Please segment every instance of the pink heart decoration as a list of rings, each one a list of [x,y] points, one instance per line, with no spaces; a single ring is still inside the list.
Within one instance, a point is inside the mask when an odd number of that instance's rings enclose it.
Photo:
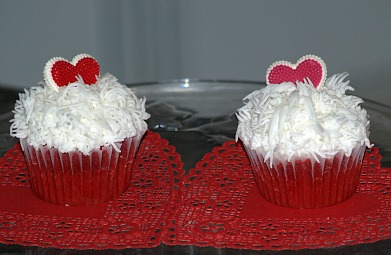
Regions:
[[[311,81],[314,87],[318,89],[324,84],[326,78],[327,72],[326,65],[322,59],[316,56],[312,55],[306,55],[298,60],[297,64],[293,64],[287,61],[278,61],[272,64],[268,69],[266,75],[266,84],[280,84],[284,82],[291,82],[296,83],[297,81],[304,82],[307,78]]]
[[[59,87],[64,86],[77,81],[77,77],[81,77],[84,83],[90,85],[96,83],[98,77],[100,73],[100,67],[98,62],[91,56],[87,54],[79,54],[73,58],[71,62],[65,59],[60,57],[56,57],[49,60],[46,64],[44,70],[44,79],[47,85],[57,91]]]

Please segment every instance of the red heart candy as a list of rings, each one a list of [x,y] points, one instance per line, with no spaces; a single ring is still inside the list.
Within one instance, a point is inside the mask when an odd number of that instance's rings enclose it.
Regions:
[[[90,85],[96,83],[97,77],[100,73],[100,67],[98,62],[91,56],[87,54],[79,54],[73,58],[71,62],[63,58],[57,57],[53,58],[46,63],[44,70],[44,79],[47,85],[51,87],[55,90],[58,90],[58,87],[65,86],[69,84],[77,81],[77,77],[80,76],[85,84],[89,84]]]
[[[297,81],[304,82],[306,78],[310,80],[315,88],[321,87],[325,81],[327,73],[326,65],[322,59],[316,56],[312,55],[306,55],[300,59],[295,65],[287,61],[278,61],[272,64],[267,71],[266,76],[266,84],[280,84],[284,82],[291,82],[296,83]]]

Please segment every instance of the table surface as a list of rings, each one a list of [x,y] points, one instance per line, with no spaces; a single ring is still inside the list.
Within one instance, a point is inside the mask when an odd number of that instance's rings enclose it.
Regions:
[[[143,96],[147,97],[147,110],[152,116],[148,121],[149,128],[159,133],[172,144],[183,159],[185,172],[190,169],[201,159],[203,155],[224,142],[234,138],[237,123],[235,112],[242,104],[241,99],[252,91],[265,85],[261,82],[194,80],[179,80],[166,82],[137,84],[131,85],[139,97]],[[211,247],[202,248],[193,246],[169,246],[163,245],[150,249],[129,249],[118,251],[110,251],[110,254],[241,254],[374,254],[391,254],[391,239],[374,243],[324,249],[289,251],[260,251],[225,249],[218,249]],[[382,167],[391,167],[391,106],[383,105],[364,99],[363,107],[367,109],[371,122],[371,134],[370,138],[379,149],[382,156]],[[18,98],[18,91],[0,88],[0,152],[1,156],[18,141],[9,135],[9,121],[13,116],[12,110],[15,102]],[[17,245],[8,245],[0,244],[0,254],[77,254],[78,251],[41,248],[37,247],[24,247]],[[107,254],[109,251],[97,251],[93,254]]]

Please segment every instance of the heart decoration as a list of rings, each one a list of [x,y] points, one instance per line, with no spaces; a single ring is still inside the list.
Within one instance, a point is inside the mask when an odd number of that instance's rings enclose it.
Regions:
[[[292,82],[296,84],[296,82],[305,82],[307,78],[312,82],[313,86],[318,89],[324,84],[327,74],[326,64],[322,59],[316,56],[312,55],[306,55],[298,60],[297,64],[293,64],[287,61],[278,61],[272,64],[268,69],[266,75],[266,84],[280,84],[284,82]]]
[[[73,58],[71,62],[63,58],[59,57],[55,57],[49,60],[46,64],[44,70],[44,79],[46,84],[56,91],[58,91],[58,88],[62,86],[66,86],[71,83],[76,82],[78,77],[81,77],[84,83],[90,85],[96,83],[98,77],[100,73],[100,67],[98,62],[91,56],[87,54],[79,54]]]

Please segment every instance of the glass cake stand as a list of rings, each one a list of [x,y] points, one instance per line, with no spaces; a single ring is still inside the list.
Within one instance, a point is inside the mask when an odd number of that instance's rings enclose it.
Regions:
[[[242,98],[254,90],[260,89],[265,86],[264,82],[183,79],[163,82],[157,82],[133,84],[128,85],[133,88],[138,97],[147,97],[147,111],[151,114],[151,118],[147,121],[150,130],[157,132],[171,144],[181,156],[184,164],[184,170],[188,171],[207,153],[217,146],[222,144],[226,141],[234,139],[237,125],[235,111],[243,105]],[[155,248],[147,249],[128,249],[109,252],[112,254],[260,254],[391,254],[391,239],[373,243],[339,247],[328,249],[300,250],[296,251],[259,251],[228,249],[224,249],[209,247],[202,248],[194,246],[171,246],[161,245]],[[371,122],[371,132],[370,139],[379,149],[382,159],[382,167],[391,167],[391,106],[381,104],[364,99],[363,107],[367,109]],[[9,121],[13,116],[11,111],[18,96],[18,91],[0,89],[0,152],[1,156],[18,141],[9,135]],[[31,247],[25,247],[17,245],[0,245],[0,254],[69,254],[77,254],[71,251],[47,248]],[[87,254],[107,254],[103,251],[91,252]]]

